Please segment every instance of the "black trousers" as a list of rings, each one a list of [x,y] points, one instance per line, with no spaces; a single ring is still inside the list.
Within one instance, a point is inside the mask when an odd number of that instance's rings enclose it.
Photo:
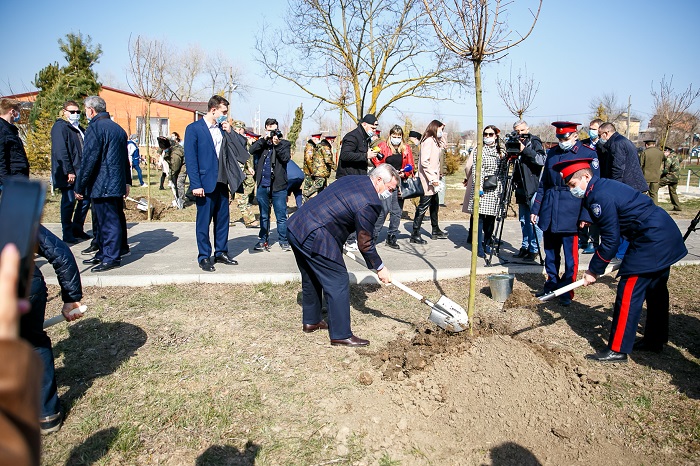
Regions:
[[[430,220],[432,229],[432,233],[436,233],[439,229],[438,220],[439,203],[438,194],[428,195],[421,196],[416,211],[413,224],[413,233],[417,235],[420,230],[425,215],[429,208]]]

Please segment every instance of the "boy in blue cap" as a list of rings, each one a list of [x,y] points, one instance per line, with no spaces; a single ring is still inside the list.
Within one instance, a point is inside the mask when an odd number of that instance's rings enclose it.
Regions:
[[[578,226],[580,220],[590,222],[587,212],[581,210],[581,200],[571,196],[566,185],[557,171],[553,169],[553,165],[561,161],[586,157],[594,159],[593,167],[598,175],[598,162],[596,152],[578,140],[577,123],[565,121],[552,122],[556,129],[556,134],[559,144],[548,151],[540,182],[531,211],[531,221],[538,224],[543,233],[543,247],[545,254],[545,269],[547,278],[542,291],[535,295],[540,296],[572,283],[578,272]],[[560,303],[565,306],[570,305],[574,291],[560,295]],[[564,273],[559,275],[562,251],[564,256]]]
[[[653,204],[652,199],[622,182],[601,178],[591,170],[591,157],[558,162],[552,168],[560,172],[573,197],[582,199],[584,208],[599,227],[601,240],[583,277],[585,286],[592,284],[615,256],[621,235],[629,239],[629,247],[621,263],[618,274],[620,278],[614,308],[611,333],[607,350],[586,357],[601,362],[627,362],[627,356],[632,350],[660,352],[668,339],[669,297],[667,285],[671,265],[683,258],[687,253],[680,230],[665,210]],[[642,305],[646,301],[647,319],[643,338],[635,342],[636,332],[641,315]]]

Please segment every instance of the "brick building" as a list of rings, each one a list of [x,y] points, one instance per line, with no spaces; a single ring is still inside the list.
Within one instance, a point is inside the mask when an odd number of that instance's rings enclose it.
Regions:
[[[156,138],[162,135],[166,136],[173,132],[177,132],[183,139],[186,126],[190,123],[199,119],[207,112],[207,102],[154,101],[151,105],[150,111],[151,131],[151,147],[157,147]],[[135,94],[107,86],[102,86],[99,96],[105,100],[108,111],[113,120],[121,126],[129,135],[138,133],[141,146],[145,146],[146,138],[146,129],[145,125],[146,105],[144,101]],[[34,102],[39,91],[7,96],[25,102]]]

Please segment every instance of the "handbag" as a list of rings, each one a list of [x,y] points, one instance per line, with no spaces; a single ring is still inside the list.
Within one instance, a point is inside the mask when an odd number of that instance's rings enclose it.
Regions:
[[[496,189],[498,185],[498,180],[496,175],[494,174],[495,175],[490,175],[483,178],[482,188],[484,191]]]
[[[402,179],[400,183],[400,195],[402,199],[409,199],[419,197],[424,195],[424,190],[421,182],[419,178],[414,176],[406,179]]]

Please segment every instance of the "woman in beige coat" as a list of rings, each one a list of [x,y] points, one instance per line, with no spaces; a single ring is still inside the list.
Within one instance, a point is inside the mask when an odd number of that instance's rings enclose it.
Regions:
[[[446,146],[444,131],[445,125],[434,119],[428,126],[423,134],[420,145],[420,158],[418,175],[424,190],[424,195],[420,197],[413,223],[413,231],[410,239],[410,243],[424,244],[428,242],[421,238],[420,231],[421,225],[426,212],[429,208],[433,240],[447,238],[446,234],[440,230],[438,223],[439,200],[438,198],[440,174],[440,157]]]

